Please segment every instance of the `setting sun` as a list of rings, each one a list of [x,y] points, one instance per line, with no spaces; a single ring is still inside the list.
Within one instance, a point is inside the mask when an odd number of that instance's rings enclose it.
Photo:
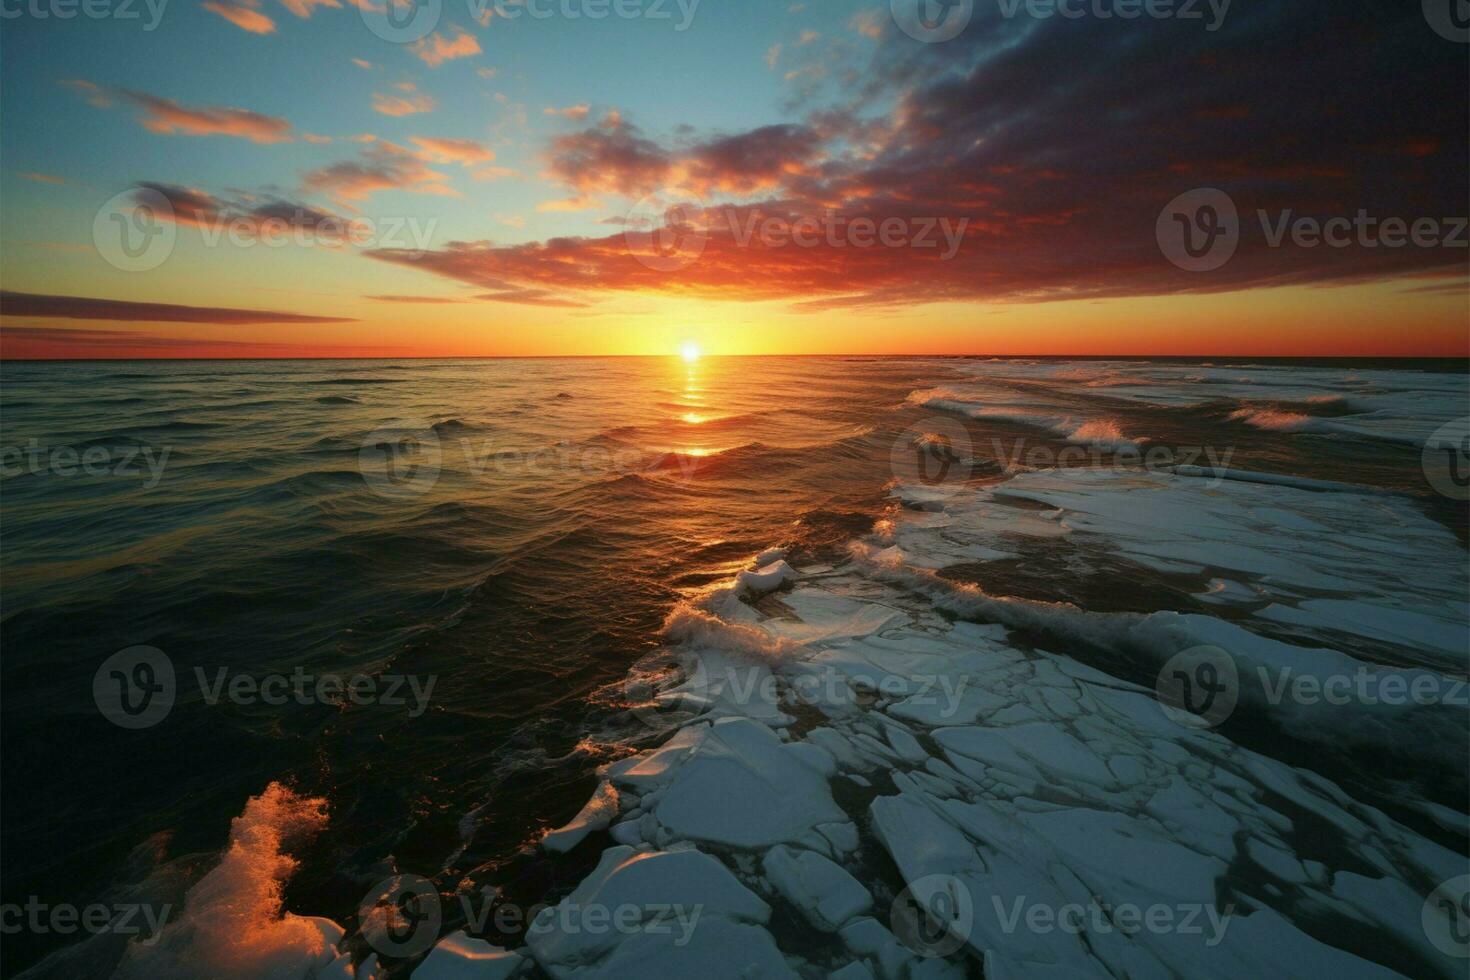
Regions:
[[[693,342],[685,342],[681,347],[680,352],[682,357],[685,362],[692,363],[696,361],[700,358],[701,354],[700,348]]]

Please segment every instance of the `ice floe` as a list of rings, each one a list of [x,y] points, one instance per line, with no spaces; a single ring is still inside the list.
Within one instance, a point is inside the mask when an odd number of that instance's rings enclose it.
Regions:
[[[1233,741],[1223,729],[1181,723],[1149,685],[1108,670],[1104,650],[1149,660],[1146,674],[1185,648],[1221,649],[1243,673],[1262,666],[1322,678],[1360,669],[1399,677],[1464,675],[1467,616],[1459,545],[1406,502],[1383,495],[1176,476],[1071,470],[1028,473],[989,488],[947,495],[935,509],[903,511],[841,564],[772,573],[772,561],[672,615],[667,640],[683,666],[667,691],[690,715],[660,748],[604,766],[597,798],[561,835],[592,833],[614,801],[617,811],[599,867],[545,919],[593,906],[701,906],[702,914],[681,946],[678,929],[590,935],[570,926],[530,935],[525,953],[555,978],[708,974],[720,977],[1019,977],[1458,976],[1461,965],[1423,923],[1443,914],[1428,898],[1466,869],[1461,815],[1426,799],[1410,806],[1444,831],[1427,837],[1325,774]],[[949,566],[976,562],[976,549],[1013,554],[1063,535],[1094,553],[1153,567],[1158,561],[1199,575],[1203,605],[1232,613],[1090,613],[1067,605],[994,596],[939,574]],[[1410,703],[1399,705],[1255,705],[1287,716],[1292,739],[1359,731],[1369,738],[1449,737],[1463,767],[1464,708]]]

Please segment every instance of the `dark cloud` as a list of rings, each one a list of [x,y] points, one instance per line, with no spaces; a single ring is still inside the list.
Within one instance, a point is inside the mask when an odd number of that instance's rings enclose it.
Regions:
[[[1470,49],[1436,35],[1415,3],[1342,0],[1331,4],[1236,2],[1215,31],[1205,20],[1065,18],[1002,17],[995,5],[977,3],[974,20],[957,40],[922,45],[898,31],[885,31],[868,66],[844,79],[847,95],[810,109],[806,122],[662,145],[617,116],[551,143],[549,173],[581,193],[610,192],[635,198],[669,182],[703,195],[709,241],[698,262],[660,273],[635,260],[622,235],[508,246],[465,242],[426,254],[384,251],[369,254],[479,286],[571,293],[615,288],[736,299],[789,299],[805,309],[958,300],[1024,301],[1216,292],[1263,286],[1346,283],[1465,272],[1467,250],[1444,245],[1271,246],[1267,227],[1301,218],[1448,219],[1466,215]],[[720,198],[736,197],[736,216],[833,215],[843,228],[856,220],[966,220],[963,245],[951,261],[917,248],[740,245]],[[1176,195],[1201,187],[1217,187],[1231,197],[1242,219],[1238,250],[1221,269],[1185,272],[1164,258],[1154,232],[1160,213]]]
[[[26,293],[0,290],[0,315],[19,317],[55,317],[71,319],[106,320],[134,322],[171,322],[231,324],[292,323],[336,323],[357,322],[349,318],[317,316],[285,312],[211,307],[199,307],[174,304]]]

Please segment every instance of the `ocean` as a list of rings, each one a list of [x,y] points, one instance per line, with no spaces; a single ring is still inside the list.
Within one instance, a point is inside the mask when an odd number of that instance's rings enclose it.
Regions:
[[[1173,895],[1195,871],[1255,913],[1236,935],[1276,943],[1291,927],[1334,955],[1421,976],[1445,972],[1418,928],[1418,903],[1467,854],[1465,707],[1449,694],[1467,675],[1466,477],[1456,456],[1470,407],[1464,361],[1373,361],[707,357],[384,361],[11,362],[0,366],[4,792],[3,902],[170,904],[183,927],[143,954],[114,938],[29,930],[3,937],[7,976],[262,975],[254,956],[292,946],[266,928],[284,913],[342,923],[354,963],[370,954],[403,975],[428,947],[396,960],[355,927],[365,893],[388,875],[421,875],[445,897],[493,886],[503,904],[560,902],[600,864],[607,820],[558,849],[542,843],[606,784],[711,712],[827,753],[836,809],[853,820],[856,875],[882,904],[920,872],[960,876],[892,838],[935,817],[918,799],[988,799],[1048,845],[1044,862],[1019,845],[984,868],[1066,865],[1089,884],[1128,879],[1127,893]],[[1157,760],[1207,744],[1187,723],[1130,765],[1199,816],[1209,844],[1177,835],[1220,867],[1183,868],[1155,883],[1122,867],[1171,860],[1163,850],[1116,851],[1112,867],[1066,841],[1139,841],[1128,828],[1065,815],[1147,813],[1148,799],[1106,797],[1079,750],[988,743],[972,727],[993,714],[1091,746],[1124,739],[1078,720],[1077,698],[1036,696],[1063,672],[1113,692],[1154,689],[1164,660],[1199,644],[1227,650],[1235,667],[1311,675],[1430,677],[1435,700],[1394,710],[1370,699],[1259,698],[1203,729],[1247,768],[1196,779],[1183,764],[1172,785]],[[1015,661],[1005,684],[978,666],[964,675],[992,698],[957,716],[898,711],[881,694],[841,708],[785,691],[757,708],[716,685],[668,710],[696,649],[811,665],[853,678],[854,649],[881,636],[905,657],[936,656],[940,633]],[[704,814],[643,807],[625,781],[623,810],[660,820],[643,843],[704,842],[720,856],[746,845]],[[200,938],[221,912],[264,932],[207,969]],[[816,970],[847,954],[839,942],[771,929],[782,954]],[[918,774],[877,778],[843,754],[867,732]],[[1251,808],[1288,817],[1264,860],[1247,860]],[[474,926],[464,907],[446,901],[435,936]],[[477,934],[525,952],[526,923]],[[1301,773],[1327,805],[1313,810],[1280,773]],[[1075,954],[1116,969],[1130,961],[1091,944]],[[920,737],[889,736],[873,715],[902,718]],[[229,874],[229,855],[245,835],[259,851]],[[1037,665],[1029,696],[1011,689],[1021,663]],[[1419,896],[1397,905],[1352,876]],[[1029,963],[1026,941],[997,933],[995,944]],[[735,861],[745,883],[783,879]],[[1031,772],[995,777],[1018,751]],[[1159,965],[1193,962],[1159,945]],[[184,898],[203,879],[220,895]],[[560,961],[532,942],[540,969]]]

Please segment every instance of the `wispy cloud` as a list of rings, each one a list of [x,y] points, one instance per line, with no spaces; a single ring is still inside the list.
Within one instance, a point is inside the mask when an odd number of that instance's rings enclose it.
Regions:
[[[207,0],[201,5],[204,9],[216,14],[245,31],[256,34],[268,34],[275,31],[277,25],[270,17],[258,10],[260,0],[240,0],[240,2],[218,2],[218,0]]]
[[[189,107],[173,100],[133,90],[101,86],[85,80],[66,80],[61,83],[84,95],[94,106],[105,108],[117,101],[128,103],[142,110],[137,121],[146,129],[158,134],[227,135],[265,144],[292,141],[294,137],[291,124],[283,119],[240,108],[226,107]]]
[[[476,37],[462,28],[455,27],[450,37],[436,31],[412,44],[411,49],[413,53],[431,67],[436,67],[447,61],[479,54],[482,50]]]
[[[495,159],[495,153],[476,141],[465,139],[418,137],[412,137],[412,142],[419,147],[421,158],[436,163],[456,163],[467,166],[479,163],[487,163]]]
[[[381,114],[394,117],[430,112],[436,107],[435,101],[429,94],[418,92],[412,83],[400,83],[398,88],[406,94],[374,93],[372,105],[373,110]]]
[[[361,201],[380,191],[399,190],[411,193],[458,197],[459,193],[448,184],[448,175],[428,167],[417,153],[389,141],[376,140],[367,145],[359,160],[339,162],[308,173],[304,179],[304,185],[308,190],[326,193],[339,202],[350,203]]]
[[[357,322],[350,318],[318,316],[276,311],[214,307],[202,307],[165,303],[128,301],[100,298],[39,294],[0,290],[0,313],[6,316],[147,322],[173,322],[231,324],[295,323],[336,323]]]

